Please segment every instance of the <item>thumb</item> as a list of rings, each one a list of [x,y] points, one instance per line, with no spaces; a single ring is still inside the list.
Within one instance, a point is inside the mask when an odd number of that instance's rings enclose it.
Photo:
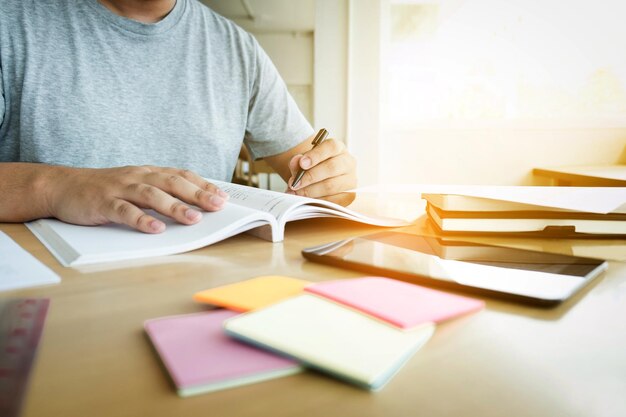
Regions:
[[[293,156],[289,163],[289,168],[291,175],[287,182],[287,193],[291,193],[292,194],[294,193],[291,188],[293,181],[294,181],[298,171],[300,167],[299,164],[302,157],[302,156],[303,155],[300,154]]]

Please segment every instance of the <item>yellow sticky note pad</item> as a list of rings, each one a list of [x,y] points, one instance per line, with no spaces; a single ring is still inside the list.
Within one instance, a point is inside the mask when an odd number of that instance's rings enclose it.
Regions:
[[[227,308],[233,310],[242,312],[256,309],[268,306],[289,297],[301,294],[305,286],[312,282],[284,276],[271,275],[273,276],[262,276],[244,281],[199,292],[193,295],[193,299],[199,302],[206,303]]]

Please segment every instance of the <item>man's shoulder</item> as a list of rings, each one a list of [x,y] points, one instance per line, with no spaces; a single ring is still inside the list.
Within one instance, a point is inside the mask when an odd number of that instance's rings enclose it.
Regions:
[[[215,35],[223,36],[239,43],[245,44],[249,47],[253,47],[255,42],[254,37],[231,20],[221,15],[206,5],[197,0],[188,0],[193,13],[197,17],[199,17],[198,21],[205,25],[207,30],[211,31]]]

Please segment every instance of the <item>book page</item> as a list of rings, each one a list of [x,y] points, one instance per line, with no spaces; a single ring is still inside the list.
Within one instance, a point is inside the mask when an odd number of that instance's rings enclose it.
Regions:
[[[230,195],[230,202],[239,205],[269,213],[278,219],[293,207],[308,203],[314,200],[303,197],[262,189],[245,186],[213,180],[208,180]]]
[[[408,224],[407,220],[395,219],[372,215],[367,215],[328,201],[287,194],[268,190],[210,180],[212,182],[230,195],[231,202],[240,205],[269,213],[277,219],[281,229],[287,221],[324,217],[336,217],[374,225],[396,227]]]
[[[256,227],[276,223],[274,218],[265,213],[227,202],[223,209],[213,212],[204,212],[202,220],[195,225],[183,225],[152,211],[150,213],[166,223],[166,230],[159,234],[150,234],[142,233],[124,225],[112,224],[97,226],[82,226],[65,223],[54,219],[42,219],[26,224],[29,228],[48,248],[64,266],[84,265],[93,263],[123,260],[180,253],[200,248]]]

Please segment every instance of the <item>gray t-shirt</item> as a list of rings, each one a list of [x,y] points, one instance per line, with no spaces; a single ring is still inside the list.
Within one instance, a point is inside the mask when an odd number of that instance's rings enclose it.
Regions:
[[[288,150],[312,134],[312,128],[299,111],[272,63],[252,36],[195,0],[178,0],[173,10],[159,23],[145,24],[116,15],[95,0],[0,0],[0,162],[18,161],[89,167],[103,167],[147,164],[191,169],[206,177],[229,181],[243,140],[256,158],[272,155]]]

